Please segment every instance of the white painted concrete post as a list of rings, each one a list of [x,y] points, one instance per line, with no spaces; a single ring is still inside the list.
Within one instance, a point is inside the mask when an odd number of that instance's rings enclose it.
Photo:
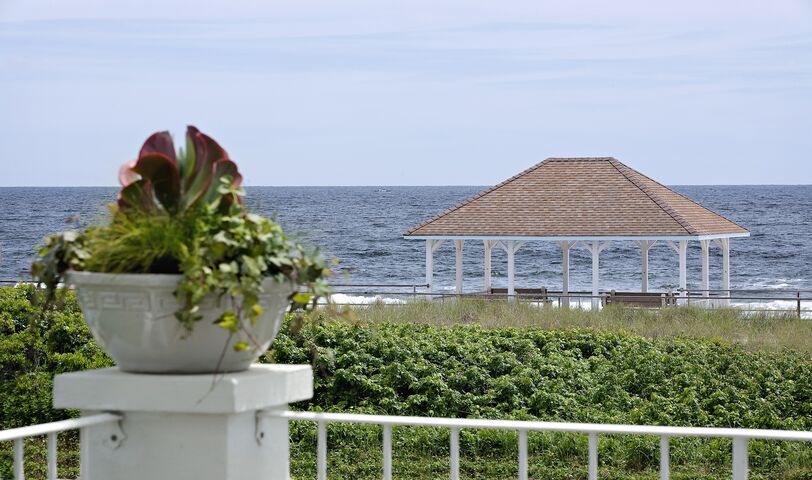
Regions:
[[[562,250],[562,298],[560,303],[562,307],[568,308],[570,303],[569,294],[569,275],[570,271],[569,262],[569,257],[570,249],[573,243],[570,241],[563,241],[558,243]]]
[[[484,240],[484,288],[486,293],[490,293],[492,285],[492,251],[494,244],[494,242],[490,240]]]
[[[507,242],[506,247],[508,259],[508,295],[510,300],[514,300],[515,290],[515,241],[511,240]]]
[[[702,271],[701,288],[703,291],[703,297],[709,297],[709,254],[710,240],[700,240],[701,252]]]
[[[454,240],[456,261],[455,263],[456,277],[456,294],[463,294],[463,256],[464,240]]]
[[[56,375],[54,382],[54,407],[81,409],[85,415],[111,410],[123,415],[118,434],[112,435],[109,429],[85,429],[81,443],[82,480],[141,480],[145,479],[212,480],[287,480],[289,475],[288,419],[271,419],[257,414],[262,410],[287,410],[288,403],[311,398],[313,381],[311,367],[303,365],[253,365],[248,371],[221,375],[154,375],[122,373],[116,367]]]

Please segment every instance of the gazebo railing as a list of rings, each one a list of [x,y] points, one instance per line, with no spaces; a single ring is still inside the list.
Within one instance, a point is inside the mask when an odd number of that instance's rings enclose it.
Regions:
[[[338,305],[357,306],[365,306],[375,302],[401,306],[409,301],[429,300],[443,302],[459,299],[513,300],[540,305],[580,307],[590,308],[592,299],[598,299],[601,305],[605,305],[613,292],[603,292],[596,296],[590,292],[574,291],[566,293],[550,290],[546,292],[546,297],[542,299],[535,293],[516,293],[511,295],[506,293],[469,292],[460,294],[447,291],[427,291],[427,284],[342,284],[334,287],[333,303]],[[716,289],[707,290],[693,289],[680,290],[675,289],[667,292],[652,292],[648,294],[662,297],[658,305],[648,305],[661,307],[680,306],[696,306],[710,308],[735,308],[748,313],[763,312],[781,314],[790,314],[799,318],[812,318],[812,290],[784,290],[744,289],[727,291]]]

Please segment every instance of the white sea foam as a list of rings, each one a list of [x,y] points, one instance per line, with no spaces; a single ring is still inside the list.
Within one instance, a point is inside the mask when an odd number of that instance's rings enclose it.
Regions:
[[[783,300],[776,300],[772,301],[744,302],[739,302],[731,301],[731,307],[738,308],[754,313],[758,311],[781,312],[785,312],[791,315],[796,313],[798,305],[797,301]],[[801,301],[801,319],[812,319],[812,301]]]
[[[340,305],[356,305],[360,306],[374,304],[406,304],[405,300],[394,298],[390,298],[379,295],[372,296],[354,295],[350,295],[341,293],[338,293],[330,295],[330,302]],[[322,303],[327,303],[323,301]]]
[[[330,302],[339,305],[363,306],[373,304],[402,305],[410,301],[403,298],[396,298],[383,295],[354,295],[342,293],[337,293],[330,296]],[[744,302],[732,300],[729,306],[753,313],[760,311],[779,312],[783,311],[792,316],[797,310],[797,301],[789,300],[775,300]],[[724,299],[713,299],[691,298],[691,304],[697,306],[708,306],[712,308],[724,307]],[[812,319],[812,300],[801,300],[801,319]],[[592,310],[592,301],[587,298],[578,303],[577,299],[572,299],[569,304],[572,309],[579,308],[586,311]],[[542,303],[529,303],[542,308]],[[448,297],[445,301],[454,301],[455,297]],[[558,307],[557,302],[553,302],[553,306]],[[706,302],[712,302],[712,305],[706,305]],[[327,302],[323,300],[319,303],[325,304]],[[440,301],[438,298],[433,301]]]

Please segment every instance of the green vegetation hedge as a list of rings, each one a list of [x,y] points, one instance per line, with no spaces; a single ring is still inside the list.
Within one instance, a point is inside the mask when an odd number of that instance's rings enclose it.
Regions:
[[[789,351],[774,353],[748,352],[733,344],[682,339],[651,340],[632,335],[581,330],[560,331],[525,328],[487,329],[475,326],[437,327],[426,325],[355,325],[316,318],[296,336],[280,335],[265,358],[282,363],[314,363],[316,375],[314,399],[300,406],[305,409],[405,415],[551,420],[555,421],[812,430],[812,359],[806,354]],[[531,434],[531,475],[540,478],[580,478],[586,474],[586,436],[564,434]],[[396,468],[405,477],[439,477],[447,472],[448,431],[403,427],[396,436],[394,452],[403,452]],[[466,477],[491,478],[515,478],[516,433],[484,430],[478,434],[464,431],[461,448],[468,456]],[[643,478],[655,476],[659,460],[657,437],[603,436],[601,442],[602,467],[610,477],[627,478],[635,471]],[[812,449],[807,443],[751,442],[752,478],[812,478]],[[729,440],[674,439],[671,462],[689,478],[716,478],[729,474],[730,448]],[[365,464],[368,478],[379,476],[380,428],[335,426],[329,432],[339,438],[332,445],[359,445],[355,453],[335,451],[330,468],[344,478],[354,478],[358,471],[339,472]],[[303,423],[293,427],[295,449],[294,472],[306,478],[311,476],[316,429]],[[363,462],[348,460],[355,457],[368,459]]]
[[[44,303],[34,298],[45,292],[29,285],[14,288],[8,287],[0,288],[0,430],[55,421],[77,416],[79,412],[52,409],[53,376],[59,373],[111,366],[113,362],[94,342],[85,324],[73,293],[68,292],[44,312],[33,306]],[[75,478],[78,473],[78,435],[74,432],[60,434],[59,478]],[[26,478],[45,478],[46,445],[42,438],[26,442]],[[12,453],[10,441],[0,444],[0,478],[11,478]]]
[[[733,344],[685,339],[647,339],[627,334],[574,330],[561,331],[526,328],[487,329],[473,326],[443,328],[424,325],[357,325],[316,315],[299,330],[293,321],[279,336],[262,361],[314,364],[315,397],[294,407],[303,409],[409,415],[556,420],[578,422],[626,423],[812,430],[812,356],[789,350],[776,353],[748,352]],[[94,345],[72,295],[43,315],[31,306],[31,297],[39,292],[30,287],[0,288],[0,429],[57,420],[76,413],[51,410],[52,374],[110,365],[110,360]],[[395,475],[401,478],[434,478],[448,476],[448,430],[400,427],[394,429]],[[330,478],[380,478],[380,429],[373,426],[330,425]],[[464,478],[515,478],[517,438],[514,432],[461,431],[462,466]],[[531,478],[586,478],[586,438],[582,434],[530,434]],[[600,446],[602,478],[656,478],[659,439],[652,437],[602,436]],[[729,440],[673,439],[672,450],[673,478],[719,478],[729,475],[730,447]],[[750,442],[752,478],[812,478],[812,446],[786,442]],[[291,425],[293,477],[315,477],[315,426],[298,422]],[[9,476],[10,445],[0,448],[0,476]],[[59,476],[70,477],[74,470],[68,469]]]
[[[730,344],[679,339],[652,340],[630,335],[582,330],[556,331],[533,329],[486,329],[472,325],[441,328],[424,325],[352,325],[344,322],[316,321],[306,325],[297,337],[281,335],[265,358],[281,363],[309,363],[316,349],[315,397],[307,406],[395,415],[415,415],[494,418],[517,417],[574,422],[620,423],[782,429],[812,429],[812,362],[808,356],[788,351],[780,353],[752,353]]]

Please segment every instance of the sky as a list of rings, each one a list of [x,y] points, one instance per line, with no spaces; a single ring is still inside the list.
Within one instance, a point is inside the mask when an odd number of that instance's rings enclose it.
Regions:
[[[812,0],[616,1],[438,1],[326,0],[285,2],[262,0],[215,2],[168,0],[0,0],[0,186],[73,186],[114,185],[119,164],[135,157],[144,139],[153,131],[170,130],[178,139],[190,123],[217,139],[237,162],[248,185],[493,185],[550,156],[612,156],[666,184],[812,184]]]

